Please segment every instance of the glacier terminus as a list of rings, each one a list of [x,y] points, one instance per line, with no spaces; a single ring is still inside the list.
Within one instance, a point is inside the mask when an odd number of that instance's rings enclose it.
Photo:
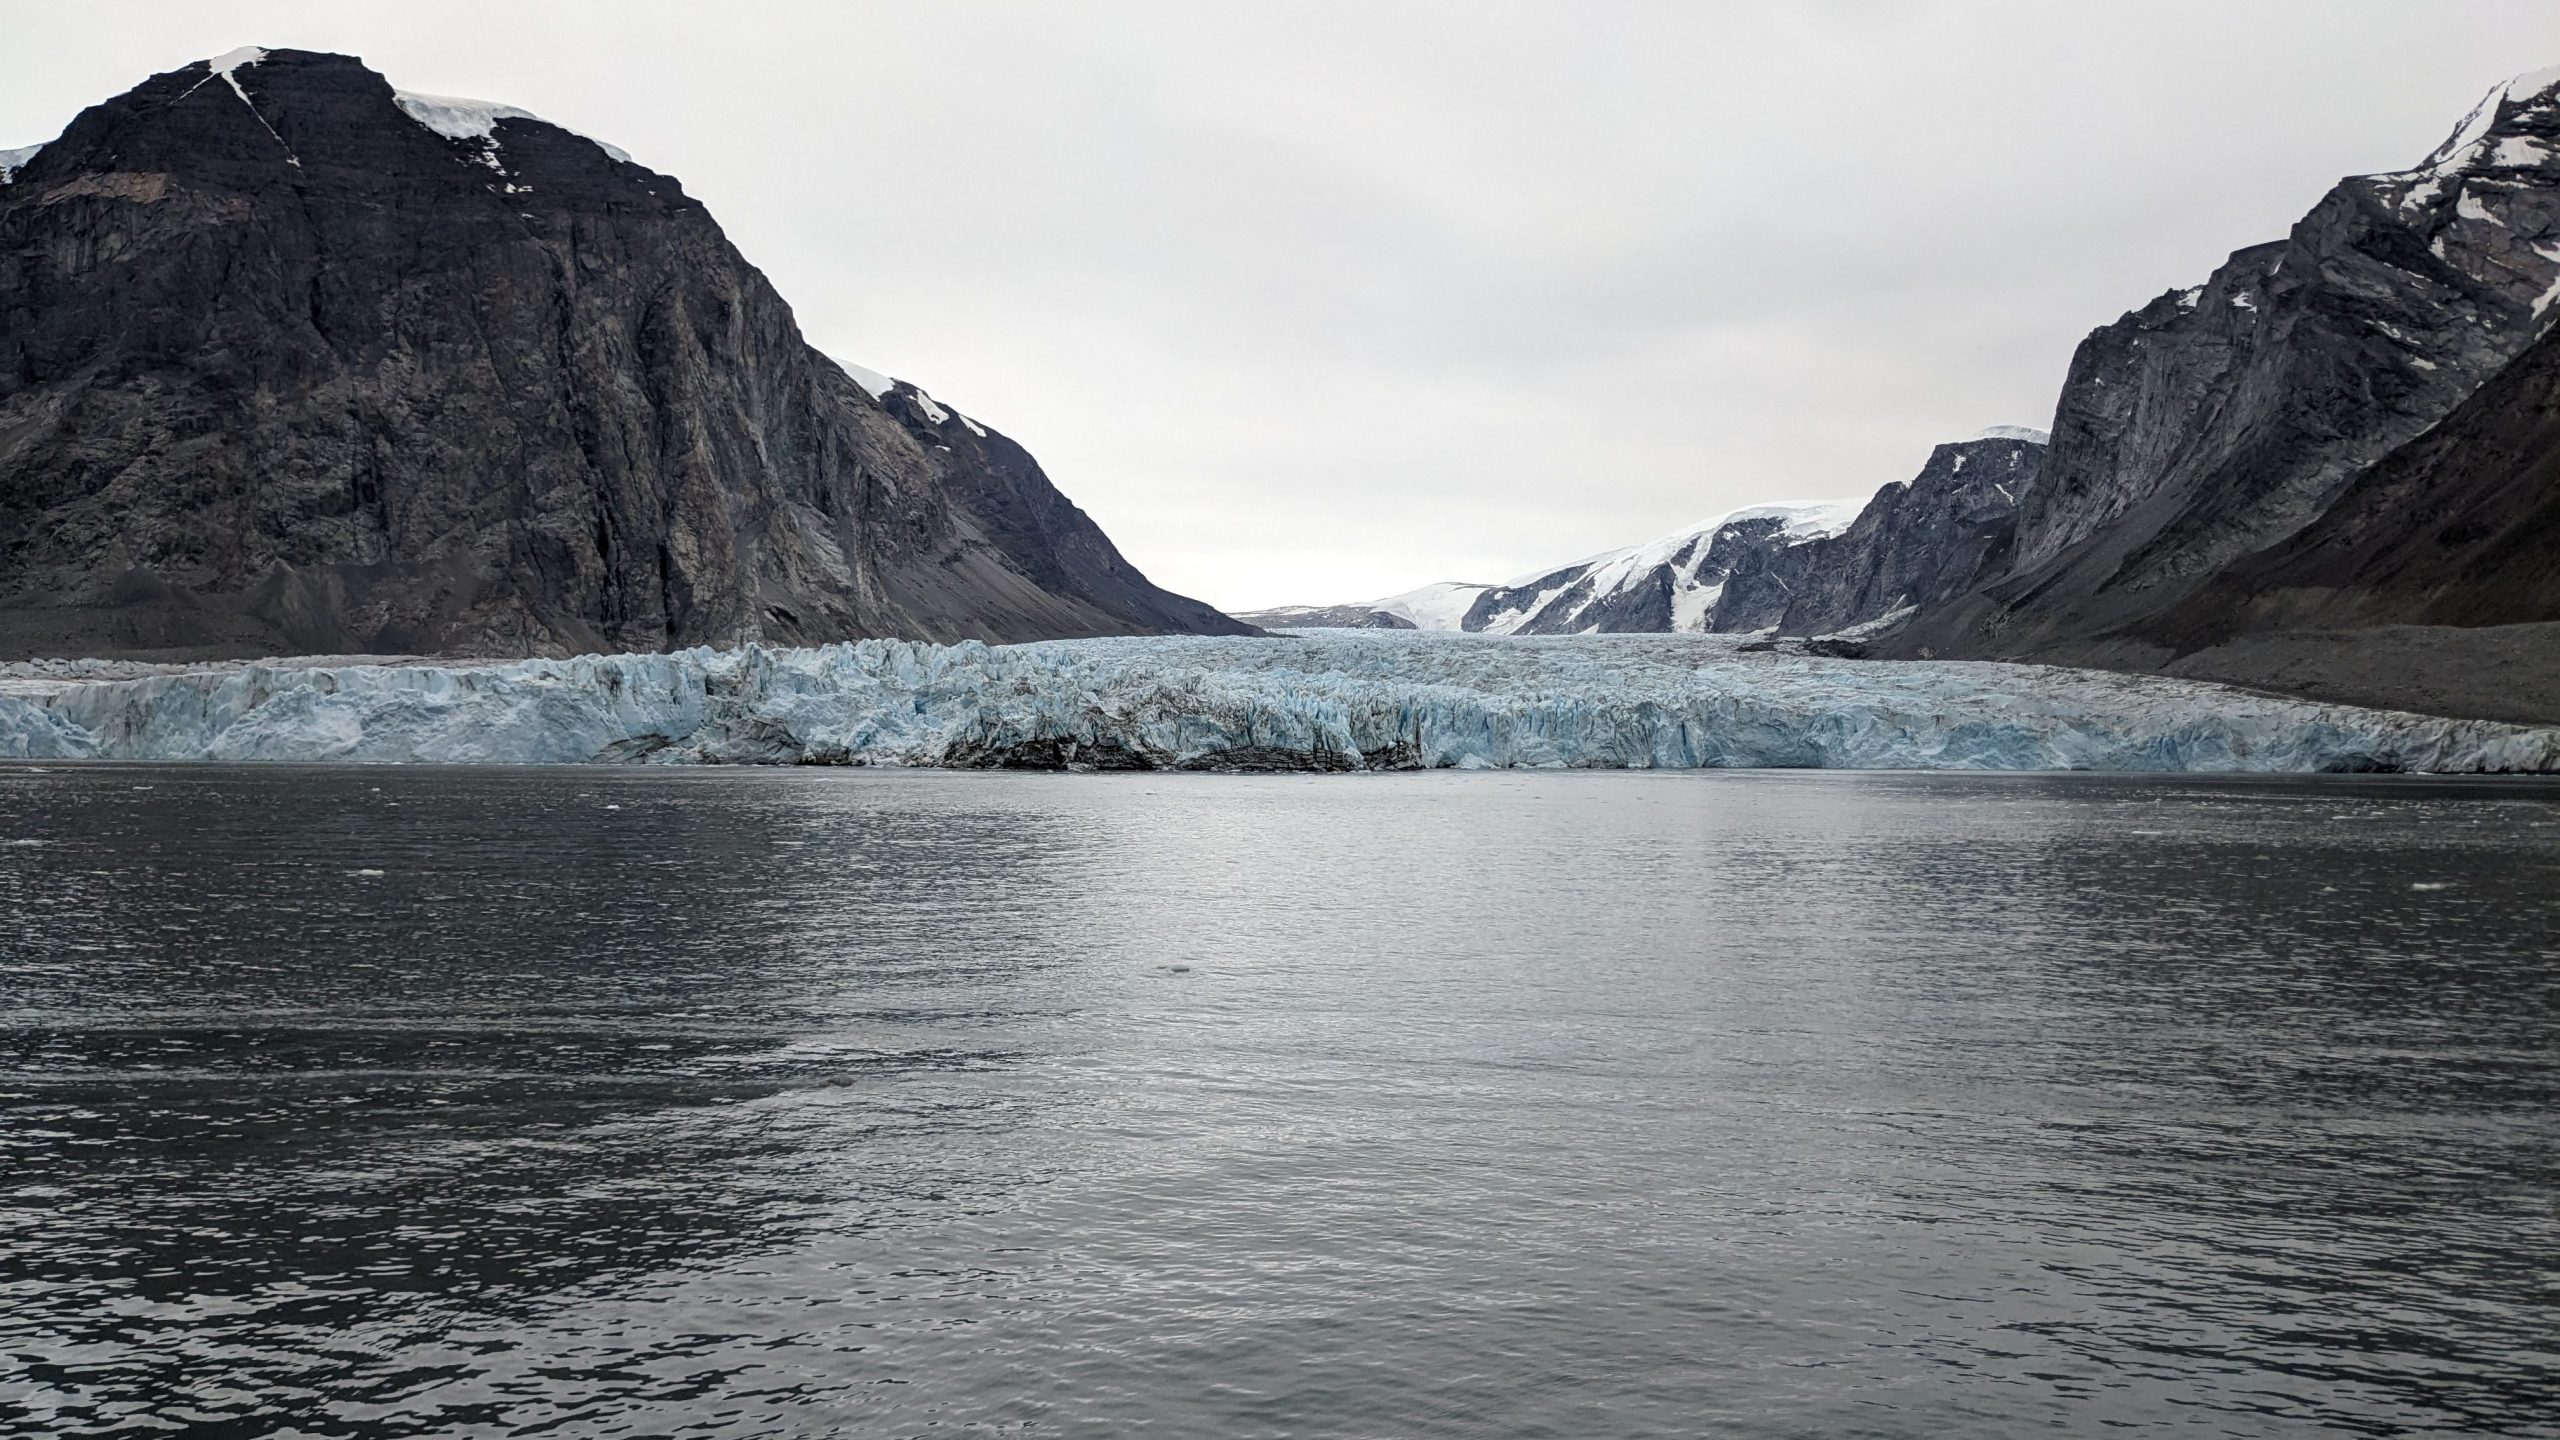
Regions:
[[[1735,635],[1626,635],[1492,638],[1431,632],[1318,630],[1264,637],[1128,637],[997,646],[870,640],[796,649],[749,647],[488,662],[369,664],[281,662],[145,667],[56,662],[0,668],[0,757],[28,760],[182,760],[397,763],[827,764],[974,768],[1331,771],[1455,768],[1782,768],[2011,771],[2560,773],[2560,730],[2327,705],[2187,680],[1988,662],[1867,662],[1788,652]]]

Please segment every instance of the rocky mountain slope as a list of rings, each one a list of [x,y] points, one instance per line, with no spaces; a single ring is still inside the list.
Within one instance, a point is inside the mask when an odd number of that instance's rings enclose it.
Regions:
[[[2178,657],[2163,667],[2173,673],[2266,684],[2328,698],[2494,718],[2549,719],[2560,716],[2560,542],[2560,326],[2553,326],[2435,427],[2359,473],[2325,514],[2282,542],[2234,563],[2145,629]]]
[[[1496,634],[1737,633],[1773,630],[1786,635],[1820,635],[1907,617],[1914,609],[1962,594],[1981,576],[1997,573],[2009,552],[2019,508],[2035,486],[2045,442],[2043,431],[1997,426],[1972,439],[1938,446],[1915,479],[1886,486],[1863,506],[1848,502],[1761,506],[1730,512],[1649,542],[1493,585],[1446,582],[1378,600],[1347,605],[1282,607],[1241,617],[1268,627],[1414,628]]]
[[[2044,473],[2021,513],[2011,571],[1970,595],[1922,615],[1887,643],[1893,653],[2158,668],[2236,624],[2486,624],[2454,615],[2560,619],[2527,576],[2538,516],[2531,426],[2511,424],[2547,362],[2532,359],[2511,386],[2491,385],[2560,314],[2560,69],[2498,86],[2419,167],[2340,181],[2283,241],[2239,251],[2201,286],[2165,295],[2091,335],[2073,359],[2058,408]],[[2483,406],[2456,427],[2449,419],[2478,396]],[[2447,532],[2485,538],[2440,544]]]
[[[1766,553],[1730,576],[1712,618],[1714,629],[1733,632],[1773,629],[1781,635],[1811,636],[1887,628],[1925,607],[1965,593],[1983,576],[2000,573],[2011,551],[2020,507],[2034,495],[2048,439],[2042,431],[1997,426],[1970,440],[1939,445],[1916,477],[1881,488],[1846,529],[1804,545]]]
[[[946,640],[1240,630],[1235,621],[1149,583],[1018,445],[909,385],[837,365],[805,344],[788,307],[679,183],[606,146],[506,106],[402,93],[350,56],[249,49],[166,73],[78,116],[55,142],[0,154],[0,654],[217,655],[312,652],[537,654],[893,636]]]
[[[1270,627],[1346,625],[1356,628],[1412,628],[1506,635],[1699,632],[1714,629],[1713,612],[1727,580],[1739,565],[1765,565],[1768,554],[1802,546],[1844,528],[1857,512],[1852,504],[1821,504],[1755,507],[1714,517],[1642,545],[1627,547],[1497,584],[1443,582],[1375,601],[1328,607],[1298,606],[1251,613],[1239,618]]]

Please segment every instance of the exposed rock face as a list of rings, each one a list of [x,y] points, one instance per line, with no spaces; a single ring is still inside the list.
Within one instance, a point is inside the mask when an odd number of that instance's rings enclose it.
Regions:
[[[1874,497],[1847,530],[1783,554],[1792,572],[1783,578],[1787,601],[1774,623],[1782,635],[1820,635],[1877,624],[1961,596],[1986,576],[2003,573],[2012,550],[2021,505],[2032,499],[2047,445],[2038,432],[2002,429],[1968,441],[1938,445],[1914,480],[1888,485]],[[1743,587],[1739,576],[1718,608],[1719,629],[1757,629],[1758,625],[1725,622]]]
[[[2502,626],[2560,619],[2560,326],[2552,328],[2432,429],[2361,472],[2320,518],[2279,544],[2237,562],[2149,628],[2160,640],[2182,651],[2247,632],[2283,629],[2346,629],[2375,625]]]
[[[1890,642],[1894,652],[2119,664],[2158,663],[2170,654],[2151,625],[2234,562],[2284,540],[2324,513],[2359,472],[2438,422],[2534,339],[2560,296],[2560,71],[2501,86],[2416,170],[2341,181],[2281,244],[2241,251],[2204,286],[2162,298],[2091,337],[2076,357],[2057,412],[2053,449],[2019,529],[2014,573],[1967,598],[1922,616]]]
[[[2560,327],[2553,327],[2438,425],[2360,473],[2327,513],[2289,538],[2227,567],[2183,603],[2143,625],[2138,642],[2176,656],[2161,667],[2175,674],[2232,680],[2346,702],[2483,718],[2546,721],[2560,719]]]
[[[1918,477],[1884,487],[1863,508],[1841,503],[1755,507],[1722,515],[1659,539],[1497,585],[1439,585],[1358,605],[1274,609],[1241,617],[1255,624],[1282,627],[1416,628],[1527,635],[1614,633],[1744,633],[1768,630],[1803,636],[1864,627],[1963,594],[1983,576],[1999,573],[2011,549],[2020,504],[2032,495],[2047,437],[2041,431],[2000,426],[1971,440],[1937,446]]]
[[[2257,334],[2261,297],[2286,248],[2280,241],[2237,252],[2202,285],[2165,294],[2086,337],[2075,354],[2056,411],[2043,473],[2046,484],[2022,506],[2013,568],[2023,571],[2038,567],[2121,515],[2157,490],[2180,445],[2212,415],[2235,360]]]
[[[1148,583],[1018,446],[908,385],[852,375],[805,344],[788,307],[679,184],[579,135],[506,108],[402,95],[352,57],[252,50],[167,73],[78,116],[59,139],[0,163],[0,653],[217,655],[330,651],[531,654],[887,636],[1005,640],[1112,633],[1239,632],[1238,623]]]
[[[1802,591],[1815,556],[1826,541],[1836,539],[1857,513],[1844,509],[1817,526],[1792,528],[1763,521],[1749,523],[1717,538],[1725,549],[1712,557],[1719,582],[1704,628],[1717,633],[1744,633],[1775,629]]]
[[[1292,607],[1245,616],[1255,624],[1440,630],[1527,635],[1700,632],[1726,628],[1716,618],[1729,576],[1763,563],[1765,554],[1794,549],[1846,527],[1856,508],[1842,504],[1757,507],[1715,517],[1662,538],[1496,585],[1444,582],[1375,601],[1334,607]]]

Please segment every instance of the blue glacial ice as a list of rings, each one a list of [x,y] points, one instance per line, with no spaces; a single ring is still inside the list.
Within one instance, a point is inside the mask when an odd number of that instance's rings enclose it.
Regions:
[[[2188,681],[2003,664],[1855,661],[1741,651],[1729,636],[1480,637],[1409,632],[1309,632],[1268,638],[1122,638],[993,647],[876,640],[819,647],[409,665],[229,664],[104,680],[19,666],[0,680],[0,756],[29,759],[546,763],[1016,765],[1208,769],[1486,767],[1718,767],[2245,772],[2560,772],[2560,731],[2322,705]]]

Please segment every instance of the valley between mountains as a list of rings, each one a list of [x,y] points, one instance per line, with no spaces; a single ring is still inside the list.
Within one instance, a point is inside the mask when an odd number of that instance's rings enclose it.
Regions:
[[[507,694],[634,683],[613,666],[573,672],[506,665],[575,655],[681,654],[709,694],[762,666],[716,657],[882,642],[922,673],[980,673],[978,652],[932,646],[1090,641],[1089,659],[998,670],[1057,702],[1026,707],[984,694],[936,745],[874,753],[811,738],[843,728],[805,707],[758,716],[771,742],[695,749],[714,758],[804,759],[843,752],[884,764],[988,754],[1363,768],[1383,754],[1367,742],[1436,716],[1443,737],[1495,722],[1449,719],[1451,684],[1508,714],[1547,713],[1543,679],[1570,672],[1577,696],[1608,708],[1620,649],[1535,659],[1253,638],[1259,631],[1414,630],[1568,644],[1571,636],[1734,636],[1713,653],[1642,651],[1641,663],[1692,665],[1674,709],[1721,697],[1753,705],[1807,674],[1849,706],[1781,708],[1805,726],[1877,724],[1873,696],[1959,695],[1949,725],[1987,701],[1967,687],[1903,689],[1956,660],[2024,663],[2177,678],[2098,724],[2123,745],[2163,715],[2258,706],[2263,691],[2318,706],[2282,713],[2358,735],[2390,728],[2334,719],[2352,707],[2533,727],[2560,723],[2560,69],[2496,86],[2410,169],[2339,181],[2285,235],[2090,332],[2041,425],[2006,424],[1937,447],[1869,496],[1769,503],[1497,583],[1445,581],[1371,600],[1229,615],[1152,585],[1015,441],[911,384],[819,354],[786,304],[676,179],[606,144],[501,104],[401,91],[344,55],[248,48],[153,77],[82,113],[53,142],[0,153],[0,754],[215,753],[256,714],[259,756],[335,753],[327,723],[400,730],[327,698],[423,683],[360,680],[346,662],[273,657],[394,657],[413,672]],[[1886,757],[1881,763],[2140,766],[2126,751],[1986,740],[1898,748],[1650,740],[1387,748],[1400,763],[1789,763],[1786,754]],[[2265,751],[2313,768],[2407,768],[2456,752],[2302,740]],[[619,759],[690,752],[646,725],[589,746],[527,742],[484,758]],[[2547,768],[2530,741],[2465,749],[2455,768]],[[1200,698],[1205,749],[1154,727],[1180,722],[1167,695]],[[1273,662],[1263,646],[1352,667],[1331,679]],[[1232,637],[1221,654],[1101,637]],[[2222,751],[2193,735],[2156,741],[2164,764]],[[1996,673],[2032,708],[2049,689],[2029,668]],[[296,741],[277,696],[306,693],[312,732]],[[828,703],[917,707],[876,687]],[[1749,655],[1803,655],[1815,666],[1781,673]],[[1323,718],[1389,702],[1404,719]]]

